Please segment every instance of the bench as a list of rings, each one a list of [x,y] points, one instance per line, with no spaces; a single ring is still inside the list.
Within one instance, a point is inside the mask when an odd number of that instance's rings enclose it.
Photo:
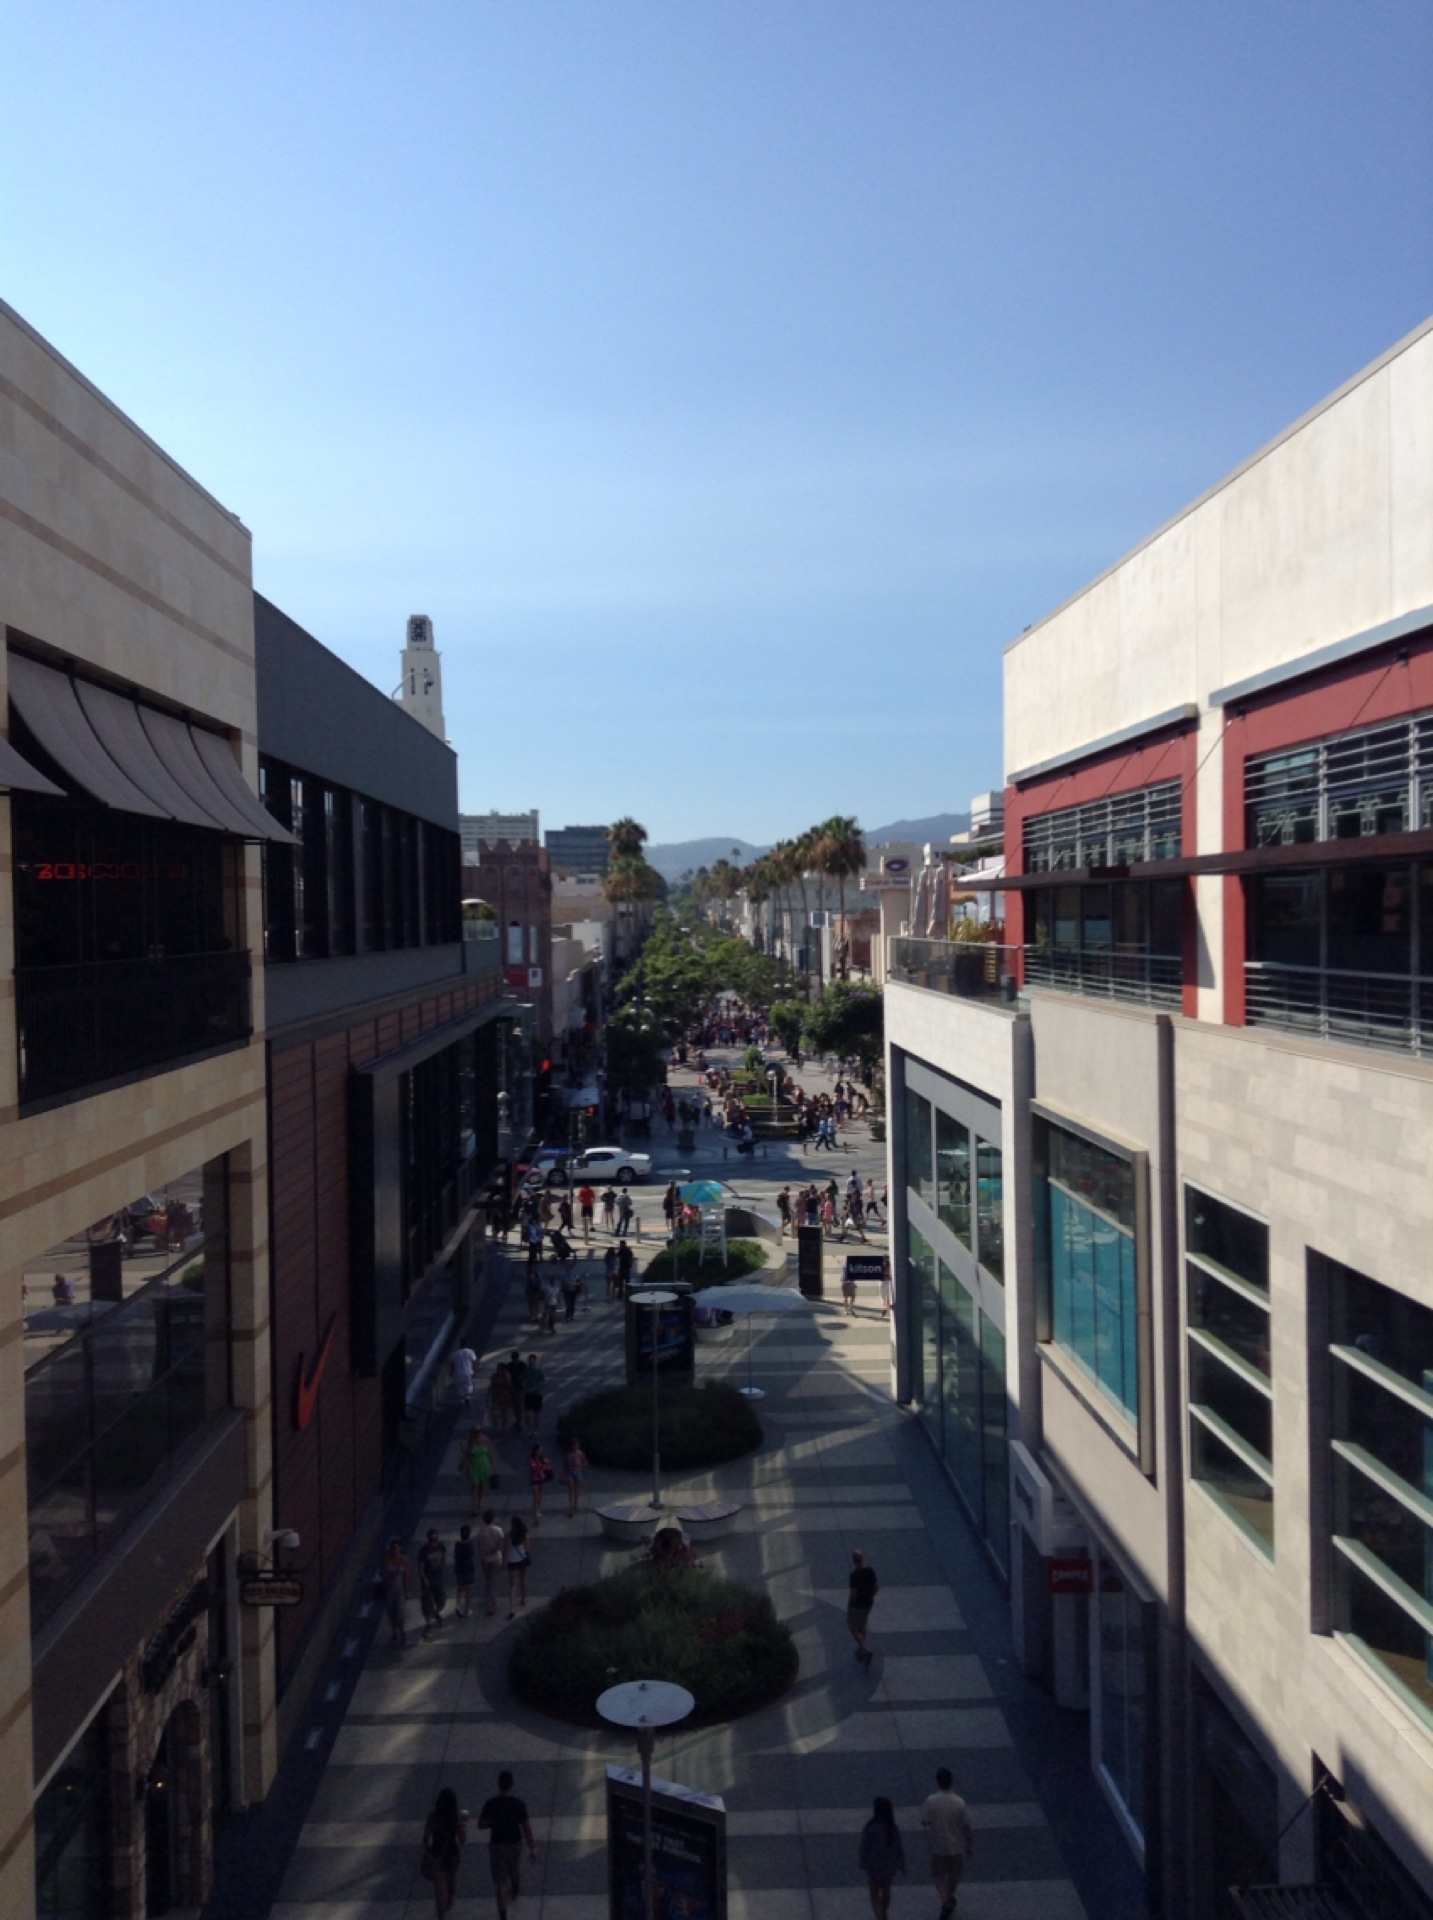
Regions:
[[[655,1509],[645,1504],[616,1504],[596,1509],[596,1515],[607,1538],[629,1545],[644,1545],[655,1527],[677,1521],[693,1543],[719,1539],[730,1531],[741,1509],[739,1502],[714,1501]]]

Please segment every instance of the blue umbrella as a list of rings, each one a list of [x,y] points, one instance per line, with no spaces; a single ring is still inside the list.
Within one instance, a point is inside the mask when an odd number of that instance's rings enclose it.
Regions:
[[[680,1197],[684,1203],[695,1205],[719,1204],[727,1197],[722,1182],[707,1179],[692,1182],[680,1189]]]

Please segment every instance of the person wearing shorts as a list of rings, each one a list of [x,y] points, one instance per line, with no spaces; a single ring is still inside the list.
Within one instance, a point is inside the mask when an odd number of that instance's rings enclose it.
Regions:
[[[537,1851],[526,1806],[513,1792],[513,1774],[504,1769],[498,1776],[498,1793],[484,1804],[478,1822],[479,1830],[487,1832],[490,1838],[490,1866],[499,1919],[506,1920],[509,1901],[517,1898],[521,1892],[520,1875],[522,1848],[526,1841],[531,1861],[536,1861]]]
[[[931,1874],[941,1902],[938,1920],[950,1920],[956,1909],[957,1891],[965,1862],[973,1854],[973,1836],[967,1805],[952,1789],[952,1773],[943,1765],[936,1772],[937,1791],[928,1797],[922,1807],[921,1824],[929,1830],[931,1846]]]

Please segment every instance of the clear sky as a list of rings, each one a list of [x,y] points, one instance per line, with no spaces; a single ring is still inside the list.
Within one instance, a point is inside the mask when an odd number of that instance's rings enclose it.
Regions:
[[[434,617],[464,807],[541,808],[545,826],[635,814],[659,841],[720,832],[766,841],[839,810],[870,824],[952,808],[1000,780],[1000,669],[1003,644],[1433,311],[1433,6],[1421,0],[601,0],[109,0],[8,10],[0,95],[0,293],[253,529],[258,588],[386,690],[395,684],[406,615]]]

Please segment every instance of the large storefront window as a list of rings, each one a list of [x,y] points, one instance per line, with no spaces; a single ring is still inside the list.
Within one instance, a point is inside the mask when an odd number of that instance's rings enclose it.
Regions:
[[[969,1249],[973,1249],[971,1221],[971,1137],[969,1128],[961,1121],[939,1109],[936,1113],[936,1156],[938,1191],[938,1212],[940,1220]]]
[[[905,1125],[906,1176],[907,1184],[927,1206],[934,1210],[936,1205],[932,1135],[932,1109],[930,1100],[908,1087],[905,1094]]]
[[[1433,1717],[1433,1310],[1335,1261],[1315,1259],[1327,1287],[1330,1329],[1336,1626],[1425,1714]]]
[[[934,1256],[922,1237],[912,1232],[912,1290],[920,1285],[923,1382],[921,1404],[923,1420],[979,1532],[1002,1569],[1008,1566],[1007,1396],[1004,1334],[992,1317],[983,1311],[959,1276]]]
[[[1052,1341],[1075,1360],[1131,1420],[1139,1419],[1138,1273],[1135,1170],[1130,1157],[1041,1119],[1036,1124],[1037,1235]]]
[[[230,1399],[227,1341],[210,1336],[228,1325],[227,1195],[222,1161],[138,1199],[50,1250],[24,1268],[24,1323],[30,1566],[32,1618],[42,1621],[151,1494],[185,1443]]]
[[[1265,1552],[1274,1551],[1274,1500],[1270,1310],[1267,1227],[1246,1213],[1188,1187],[1185,1198],[1191,1472]]]
[[[1144,1638],[1144,1609],[1114,1562],[1102,1554],[1098,1559],[1095,1622],[1096,1713],[1095,1738],[1098,1766],[1139,1840],[1143,1841],[1146,1819],[1146,1660]]]
[[[35,1800],[36,1920],[106,1920],[112,1911],[111,1764],[105,1729],[105,1713],[102,1709]]]

